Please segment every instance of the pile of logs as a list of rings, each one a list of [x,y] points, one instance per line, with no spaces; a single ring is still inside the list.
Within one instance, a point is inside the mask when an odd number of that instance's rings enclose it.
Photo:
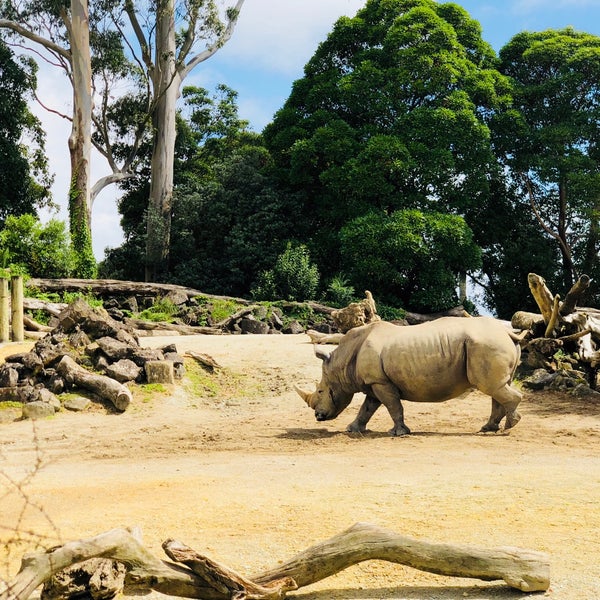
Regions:
[[[532,388],[574,389],[579,392],[586,393],[599,387],[598,370],[600,362],[600,313],[598,309],[577,306],[590,284],[590,278],[586,275],[582,275],[565,296],[564,302],[559,295],[552,294],[543,278],[534,273],[530,273],[527,278],[532,295],[540,309],[540,313],[516,312],[511,319],[511,324],[515,329],[528,330],[529,334],[523,348],[522,371],[531,373],[523,384]]]
[[[118,412],[126,410],[132,399],[131,391],[125,384],[131,381],[139,383],[159,381],[170,383],[183,376],[183,359],[173,345],[161,349],[141,348],[134,329],[111,318],[102,307],[91,308],[83,299],[77,299],[58,315],[56,327],[37,341],[31,351],[8,356],[0,368],[0,401],[17,401],[23,403],[23,415],[37,418],[54,413],[62,405],[56,395],[72,389],[83,389],[101,399],[110,402]]]

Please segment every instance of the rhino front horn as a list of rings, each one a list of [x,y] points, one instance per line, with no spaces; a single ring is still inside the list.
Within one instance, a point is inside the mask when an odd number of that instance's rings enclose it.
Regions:
[[[306,403],[306,404],[310,406],[310,399],[311,395],[310,393],[303,390],[301,388],[296,385],[294,385],[294,389],[298,394]]]

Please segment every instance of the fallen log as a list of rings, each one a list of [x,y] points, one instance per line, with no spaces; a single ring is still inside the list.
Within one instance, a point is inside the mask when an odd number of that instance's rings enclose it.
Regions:
[[[287,562],[253,577],[253,581],[263,584],[286,577],[292,577],[299,588],[330,576],[354,564],[368,560],[381,560],[406,565],[421,570],[447,576],[475,578],[488,581],[503,580],[511,587],[527,592],[548,590],[549,584],[549,562],[546,554],[530,550],[510,547],[487,549],[463,545],[433,543],[404,536],[368,523],[358,523],[345,531],[304,551]]]
[[[288,591],[309,585],[365,560],[384,560],[443,575],[475,578],[489,581],[504,580],[508,586],[527,592],[544,591],[549,588],[549,563],[547,554],[530,550],[510,547],[487,549],[463,545],[439,544],[407,537],[370,524],[358,523],[339,534],[306,550],[286,562],[249,579],[195,552],[180,542],[168,539],[162,547],[171,559],[183,563],[188,568],[155,558],[130,530],[118,529],[90,538],[67,543],[49,551],[26,555],[16,576],[0,593],[0,600],[27,600],[37,587],[65,568],[92,558],[99,557],[116,560],[126,565],[125,590],[142,593],[152,590],[168,595],[209,600],[249,599],[262,600],[284,598]]]
[[[411,312],[406,312],[404,318],[409,325],[414,325],[438,319],[446,316],[459,317],[471,317],[471,315],[466,311],[462,305],[444,311],[428,314],[423,314]]]
[[[324,333],[313,330],[307,330],[306,333],[310,339],[313,344],[333,344],[337,345],[344,336],[345,334],[341,333],[337,333],[329,334]]]
[[[126,386],[107,376],[92,373],[88,371],[75,362],[70,356],[66,355],[60,360],[57,366],[57,372],[69,383],[86,389],[111,402],[120,411],[125,411],[133,399],[131,392]]]
[[[250,302],[244,299],[225,296],[207,294],[195,289],[173,284],[166,284],[147,282],[140,282],[105,279],[56,279],[32,278],[27,281],[27,287],[50,292],[79,292],[83,294],[92,293],[100,297],[137,295],[164,296],[171,292],[182,292],[191,297],[201,296],[218,299],[231,300],[241,304],[249,304]]]
[[[145,331],[154,331],[158,330],[167,332],[177,332],[186,335],[219,335],[223,333],[221,329],[214,327],[193,326],[170,323],[162,322],[147,321],[131,318],[125,318],[123,322],[134,329]]]

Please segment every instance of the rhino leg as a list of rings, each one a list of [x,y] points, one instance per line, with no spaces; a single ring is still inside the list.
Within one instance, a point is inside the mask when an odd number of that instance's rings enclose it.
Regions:
[[[410,429],[404,424],[404,413],[399,390],[395,386],[388,384],[373,384],[371,387],[372,392],[376,397],[387,409],[394,423],[394,427],[388,432],[393,436],[402,436],[410,434]]]
[[[519,391],[507,384],[502,388],[493,394],[492,401],[492,410],[489,421],[480,431],[498,431],[501,419],[506,415],[505,430],[512,428],[520,421],[521,417],[516,409],[521,401],[522,395]]]
[[[366,430],[366,425],[376,411],[381,406],[381,402],[373,396],[367,395],[359,410],[357,417],[352,423],[348,425],[346,431],[352,433],[364,433]]]
[[[497,432],[500,428],[499,426],[500,422],[506,414],[506,412],[504,408],[499,402],[492,398],[492,408],[490,416],[488,422],[481,428],[480,432]]]

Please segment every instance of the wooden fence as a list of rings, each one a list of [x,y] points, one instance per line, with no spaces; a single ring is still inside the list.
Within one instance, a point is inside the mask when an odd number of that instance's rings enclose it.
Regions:
[[[20,276],[12,276],[10,279],[6,278],[0,278],[0,344],[11,341],[20,342],[24,340],[23,299],[23,278]]]

